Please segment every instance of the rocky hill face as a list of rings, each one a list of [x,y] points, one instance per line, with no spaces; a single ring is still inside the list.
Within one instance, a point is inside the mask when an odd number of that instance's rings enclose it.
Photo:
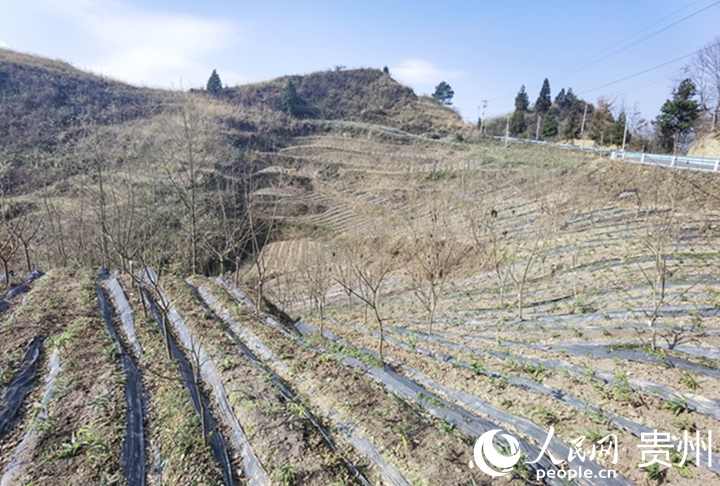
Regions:
[[[696,138],[688,152],[689,156],[713,158],[720,158],[720,131],[716,130],[715,131],[705,134]]]

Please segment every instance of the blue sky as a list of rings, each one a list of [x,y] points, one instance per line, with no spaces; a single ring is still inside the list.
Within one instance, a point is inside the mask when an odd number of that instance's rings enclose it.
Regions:
[[[481,100],[489,100],[485,117],[512,111],[514,96],[523,83],[534,103],[544,77],[549,77],[553,98],[561,88],[571,86],[576,94],[593,103],[601,95],[647,118],[653,118],[678,81],[687,58],[615,84],[607,84],[690,54],[720,35],[720,3],[716,0],[600,0],[412,1],[276,1],[272,2],[161,0],[0,0],[0,46],[56,59],[133,84],[172,88],[202,87],[213,69],[217,69],[225,86],[265,80],[288,74],[302,74],[342,65],[351,68],[388,66],[394,78],[422,93],[431,93],[439,81],[447,81],[455,91],[454,105],[466,120],[476,120]],[[588,59],[600,61],[579,71],[573,69]],[[626,50],[602,59],[625,46]],[[609,48],[602,56],[592,57]]]

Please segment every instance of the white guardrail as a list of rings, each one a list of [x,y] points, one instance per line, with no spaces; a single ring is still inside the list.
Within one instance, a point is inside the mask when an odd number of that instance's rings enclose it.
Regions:
[[[603,155],[608,156],[612,159],[621,159],[633,163],[638,163],[650,165],[658,165],[682,169],[712,171],[716,172],[720,171],[720,158],[709,158],[674,155],[654,154],[626,151],[617,151],[592,147],[587,147],[571,144],[566,144],[516,138],[512,137],[496,136],[496,139],[540,145],[546,145],[569,149],[593,152]]]
[[[720,159],[698,157],[655,154],[649,154],[636,152],[622,151],[613,151],[610,156],[613,159],[621,159],[631,162],[654,165],[661,165],[669,167],[682,168],[694,170],[718,171],[720,168]]]

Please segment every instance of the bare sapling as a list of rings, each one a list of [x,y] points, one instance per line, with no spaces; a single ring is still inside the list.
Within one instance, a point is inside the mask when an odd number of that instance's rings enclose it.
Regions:
[[[401,250],[399,243],[389,241],[389,235],[379,231],[374,231],[362,241],[355,242],[356,246],[354,250],[350,249],[352,257],[352,264],[358,283],[358,287],[349,287],[345,281],[336,278],[337,283],[365,303],[368,309],[372,310],[379,329],[379,359],[384,363],[383,347],[384,339],[384,324],[386,319],[382,310],[382,293],[390,275],[397,267]]]
[[[411,241],[406,250],[409,263],[407,267],[413,291],[421,303],[425,312],[428,331],[432,335],[434,319],[440,300],[444,297],[448,283],[461,266],[470,250],[468,246],[460,243],[454,233],[451,218],[456,209],[448,201],[434,197],[429,216],[428,221],[418,220],[408,220]]]
[[[357,286],[357,279],[355,271],[353,267],[351,255],[348,252],[341,249],[336,249],[332,254],[333,264],[334,280],[342,282],[341,286],[348,299],[348,307],[352,307],[353,301],[353,290],[351,290]]]
[[[171,306],[169,301],[162,290],[160,282],[162,267],[158,266],[157,274],[152,275],[149,266],[141,254],[142,274],[141,278],[142,280],[141,285],[149,286],[150,289],[161,314],[161,325],[163,332],[164,342],[168,359],[172,358],[170,343],[170,329],[169,314]],[[132,278],[138,278],[136,275]]]
[[[185,97],[183,102],[179,103],[174,114],[166,116],[162,134],[165,141],[155,154],[158,159],[158,166],[162,168],[167,181],[180,202],[184,213],[182,220],[183,226],[188,239],[190,272],[196,275],[198,266],[201,224],[201,218],[205,212],[203,208],[204,201],[201,195],[201,179],[211,166],[214,157],[213,150],[215,146],[211,138],[212,130],[209,119],[203,113],[193,97]]]
[[[652,265],[650,269],[645,269],[641,263],[636,264],[650,288],[652,304],[649,311],[643,310],[648,320],[648,326],[651,330],[651,342],[652,350],[655,351],[656,347],[657,321],[660,311],[666,300],[666,282],[668,274],[667,265],[668,248],[671,243],[673,227],[676,223],[674,199],[671,194],[671,203],[669,208],[662,210],[656,209],[647,213],[645,233],[641,238],[642,247],[647,255],[652,258]]]
[[[303,279],[302,269],[297,269],[298,265],[294,265],[285,258],[280,261],[275,263],[274,270],[275,277],[269,281],[266,287],[267,297],[286,314],[291,315],[294,306],[298,299],[298,295],[301,294],[300,286]]]
[[[500,228],[499,220],[500,213],[491,201],[485,201],[479,205],[473,205],[466,208],[464,214],[468,226],[473,239],[476,258],[480,260],[481,267],[486,260],[491,264],[498,280],[498,291],[500,302],[500,308],[505,308],[505,296],[508,278],[506,270],[508,254],[504,251],[504,240],[507,236],[507,231]]]
[[[318,314],[320,323],[320,333],[324,332],[325,313],[327,294],[334,283],[334,272],[325,249],[321,247],[306,255],[301,275],[302,282],[306,288],[315,310]]]
[[[552,227],[550,220],[540,213],[530,224],[529,229],[526,235],[513,234],[509,237],[505,237],[499,242],[502,246],[498,249],[502,256],[499,260],[503,263],[506,273],[512,282],[516,292],[518,319],[523,321],[524,300],[527,284],[535,264],[542,259]]]
[[[269,271],[266,248],[277,228],[276,222],[279,206],[279,200],[276,196],[269,204],[262,200],[257,191],[259,187],[257,182],[253,180],[253,174],[250,172],[246,178],[246,183],[244,187],[244,193],[246,217],[248,228],[248,235],[253,257],[253,268],[256,274],[256,313],[260,313],[263,309],[264,287],[267,280]],[[277,194],[282,181],[282,174],[279,174],[280,180],[274,184],[270,184],[271,194]],[[252,167],[248,169],[252,172]]]
[[[15,255],[18,249],[17,229],[16,224],[5,222],[4,233],[0,239],[0,261],[2,261],[3,267],[3,276],[6,289],[10,284],[10,276],[9,263]]]
[[[69,251],[65,233],[67,224],[63,224],[63,213],[55,202],[55,198],[49,189],[47,185],[42,185],[41,190],[45,218],[48,228],[48,232],[53,235],[46,246],[48,253],[48,260],[52,266],[65,266],[69,263],[70,259]]]
[[[32,242],[37,238],[42,228],[42,219],[32,215],[23,215],[18,229],[17,236],[19,242],[23,249],[27,272],[31,272],[33,270],[31,261],[30,250]]]
[[[216,216],[216,222],[208,227],[203,233],[201,244],[204,249],[217,260],[220,275],[224,275],[227,269],[225,265],[229,262],[237,267],[240,263],[250,236],[249,226],[247,220],[247,213],[243,206],[244,202],[242,193],[233,175],[223,176],[213,173],[211,179],[213,183],[209,197],[210,208]]]

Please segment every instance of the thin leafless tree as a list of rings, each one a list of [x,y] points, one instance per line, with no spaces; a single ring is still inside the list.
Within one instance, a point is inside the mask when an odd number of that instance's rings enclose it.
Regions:
[[[377,228],[361,241],[356,241],[345,248],[358,281],[358,287],[349,287],[345,281],[335,278],[338,283],[366,304],[367,308],[373,311],[379,330],[379,355],[381,362],[384,362],[383,348],[384,338],[384,326],[386,319],[382,309],[382,293],[392,272],[396,270],[400,261],[401,251],[400,242],[395,240],[386,232]]]
[[[423,219],[408,220],[410,228],[410,243],[406,249],[408,262],[407,268],[413,291],[422,304],[426,314],[426,321],[429,333],[432,334],[433,323],[439,302],[445,294],[448,283],[455,273],[461,266],[471,248],[459,242],[458,235],[453,231],[452,217],[456,212],[454,207],[446,198],[437,194],[433,196],[427,221]]]
[[[702,109],[709,115],[712,120],[711,130],[716,129],[718,118],[720,115],[720,35],[712,41],[698,50],[692,59],[690,66],[688,68],[690,76],[697,88],[700,102]]]
[[[320,247],[305,255],[305,260],[300,274],[302,282],[307,291],[315,309],[318,313],[320,321],[320,331],[323,332],[325,319],[325,311],[327,299],[327,294],[331,287],[335,282],[333,269],[325,248]]]

